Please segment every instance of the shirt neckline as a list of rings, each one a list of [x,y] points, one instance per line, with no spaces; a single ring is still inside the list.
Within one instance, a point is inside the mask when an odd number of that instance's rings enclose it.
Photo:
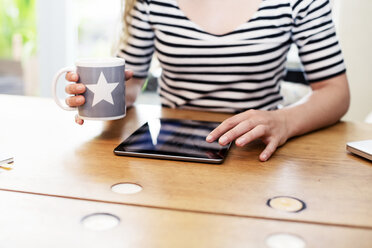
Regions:
[[[262,7],[264,0],[261,0],[261,1],[257,9],[251,17],[246,21],[238,25],[232,30],[223,34],[216,34],[209,32],[205,30],[195,22],[193,20],[189,19],[185,12],[179,7],[178,2],[177,0],[174,0],[175,4],[175,6],[185,19],[191,23],[195,28],[204,33],[214,37],[224,37],[234,33],[238,31],[244,26],[248,23],[252,22],[252,20],[256,19]]]

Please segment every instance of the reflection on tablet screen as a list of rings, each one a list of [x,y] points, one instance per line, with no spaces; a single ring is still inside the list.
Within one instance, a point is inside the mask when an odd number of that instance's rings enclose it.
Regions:
[[[148,122],[141,127],[115,149],[115,153],[121,155],[132,155],[139,156],[144,155],[150,158],[152,154],[156,157],[175,159],[181,157],[182,160],[188,160],[190,159],[196,161],[199,159],[216,159],[222,162],[230,145],[224,146],[219,145],[217,141],[210,143],[205,141],[207,135],[220,124],[219,123],[213,122],[187,120],[169,119],[155,119]],[[131,154],[123,154],[123,152],[129,153]]]

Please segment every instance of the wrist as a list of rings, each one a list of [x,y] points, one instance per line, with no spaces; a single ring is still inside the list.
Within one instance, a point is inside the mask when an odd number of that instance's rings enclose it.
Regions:
[[[295,136],[295,132],[293,122],[291,116],[291,114],[286,110],[288,109],[281,109],[276,111],[279,117],[283,127],[283,132],[286,140],[290,139],[291,137]]]

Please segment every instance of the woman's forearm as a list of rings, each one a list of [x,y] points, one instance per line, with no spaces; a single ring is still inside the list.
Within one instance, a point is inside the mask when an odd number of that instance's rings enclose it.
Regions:
[[[288,138],[306,133],[336,123],[348,110],[350,102],[350,97],[348,83],[346,73],[333,78],[311,85],[313,92],[297,104],[278,110],[278,113],[284,114],[286,120],[286,124],[288,132]]]

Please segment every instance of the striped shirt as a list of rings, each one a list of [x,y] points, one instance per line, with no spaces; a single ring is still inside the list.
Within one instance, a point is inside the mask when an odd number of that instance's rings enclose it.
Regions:
[[[331,8],[328,0],[262,0],[258,9],[249,21],[244,23],[231,32],[221,35],[212,34],[205,31],[187,17],[179,7],[176,0],[138,0],[131,14],[129,29],[129,36],[126,44],[122,44],[118,55],[126,60],[126,66],[134,71],[134,77],[143,78],[147,76],[154,51],[162,67],[162,74],[159,80],[159,92],[162,104],[174,108],[182,108],[237,113],[250,109],[275,110],[283,99],[280,93],[280,83],[285,73],[285,66],[288,51],[292,42],[296,44],[306,77],[309,83],[318,82],[335,76],[345,72],[345,67],[331,15]]]

